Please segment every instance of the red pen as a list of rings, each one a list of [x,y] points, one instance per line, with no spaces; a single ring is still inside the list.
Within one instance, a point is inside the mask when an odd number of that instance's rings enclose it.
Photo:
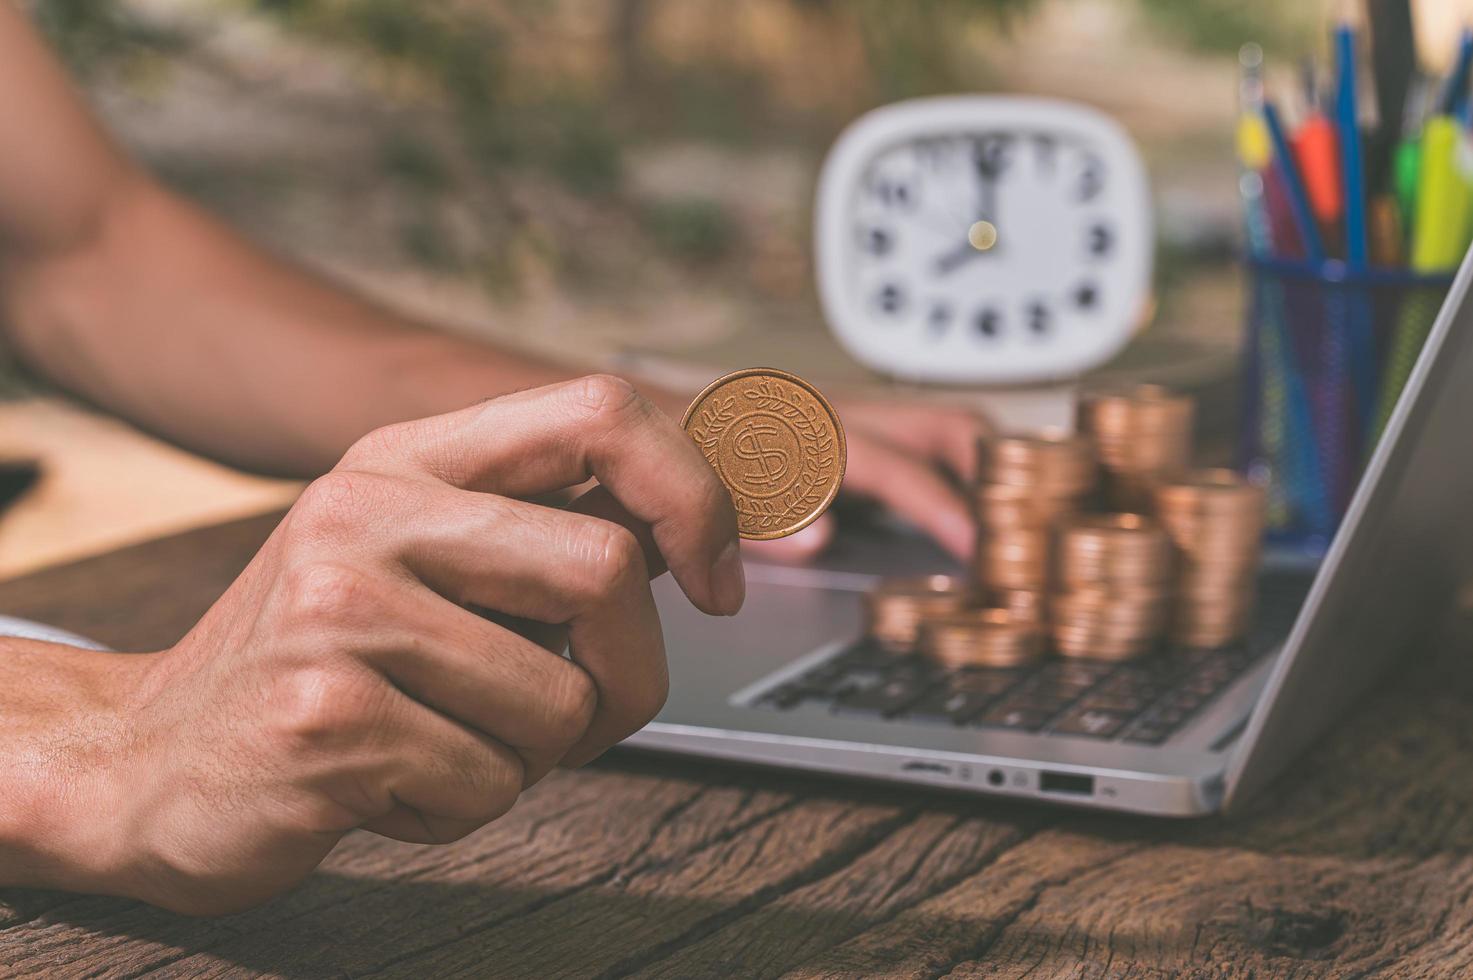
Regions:
[[[1291,138],[1292,148],[1305,184],[1310,207],[1327,241],[1338,241],[1337,229],[1344,215],[1344,200],[1341,184],[1338,142],[1334,127],[1328,118],[1316,108],[1312,108]]]

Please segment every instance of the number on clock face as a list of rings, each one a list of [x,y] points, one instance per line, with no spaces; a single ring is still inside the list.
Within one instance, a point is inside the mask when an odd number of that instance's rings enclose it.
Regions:
[[[1088,327],[1107,306],[1111,262],[1118,242],[1111,218],[1111,176],[1101,155],[1084,139],[1066,132],[999,130],[924,137],[891,145],[870,160],[856,186],[848,212],[854,221],[852,246],[842,263],[848,286],[860,296],[876,330],[914,331],[921,343],[996,346],[1046,343]]]

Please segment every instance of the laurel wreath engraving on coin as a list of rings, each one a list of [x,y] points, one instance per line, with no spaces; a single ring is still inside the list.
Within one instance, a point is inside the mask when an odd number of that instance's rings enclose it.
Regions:
[[[779,377],[758,375],[745,387],[738,384],[697,401],[698,410],[685,426],[731,493],[741,532],[748,537],[775,537],[790,533],[809,523],[831,502],[843,470],[842,437],[819,397]],[[743,469],[732,466],[733,458],[749,464]]]

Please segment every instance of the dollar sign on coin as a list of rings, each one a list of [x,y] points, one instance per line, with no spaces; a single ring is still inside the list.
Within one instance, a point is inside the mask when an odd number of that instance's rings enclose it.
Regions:
[[[746,476],[747,483],[758,486],[777,486],[790,469],[791,457],[787,448],[776,444],[783,436],[783,432],[775,425],[759,421],[752,421],[741,426],[737,436],[733,439],[732,448],[737,457],[755,462],[755,469]]]
[[[739,534],[745,539],[764,540],[788,536],[809,525],[823,513],[836,497],[845,470],[846,448],[843,428],[835,410],[815,387],[797,376],[773,369],[757,368],[736,371],[709,384],[694,400],[681,421],[731,495],[737,513]]]

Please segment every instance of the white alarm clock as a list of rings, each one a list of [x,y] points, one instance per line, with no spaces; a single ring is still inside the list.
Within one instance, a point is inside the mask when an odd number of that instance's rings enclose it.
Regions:
[[[894,103],[861,117],[840,136],[823,166],[817,196],[815,243],[819,291],[830,327],[852,356],[877,371],[906,379],[937,382],[1016,383],[1067,378],[1105,362],[1128,342],[1149,302],[1153,241],[1148,184],[1142,160],[1123,128],[1102,113],[1084,106],[1045,99],[1004,96],[957,96]]]

